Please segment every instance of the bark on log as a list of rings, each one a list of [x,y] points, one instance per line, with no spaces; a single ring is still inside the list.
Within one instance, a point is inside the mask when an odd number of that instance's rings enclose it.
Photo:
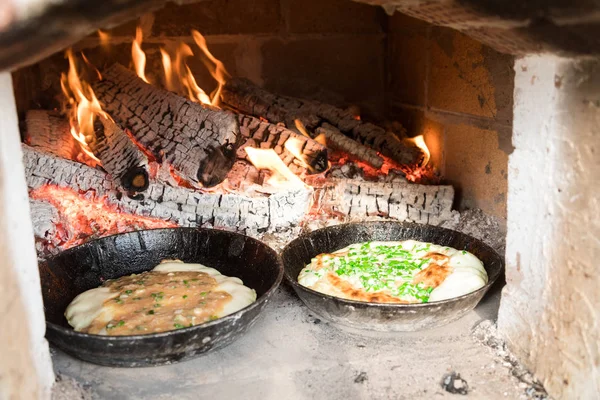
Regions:
[[[94,89],[104,108],[122,128],[130,130],[138,143],[160,163],[165,158],[183,179],[210,187],[222,182],[235,161],[236,149],[241,144],[238,124],[233,114],[225,111],[210,109],[172,93],[145,83],[132,72],[117,63],[103,72],[103,80],[94,84]]]
[[[159,218],[176,223],[181,226],[200,226],[217,227],[252,234],[259,232],[272,231],[298,225],[307,212],[311,201],[312,189],[283,190],[270,196],[262,195],[251,196],[231,193],[205,193],[181,187],[171,187],[151,180],[148,190],[134,199],[119,194],[113,180],[103,172],[79,163],[56,157],[48,153],[37,151],[23,144],[24,162],[28,187],[33,190],[48,184],[70,188],[91,199],[101,199],[118,210],[132,214]]]
[[[327,144],[344,152],[357,159],[365,162],[371,166],[377,169],[382,167],[384,160],[378,156],[377,152],[365,146],[346,136],[333,126],[327,123],[323,123],[321,127],[318,127],[315,131],[316,134],[323,134],[327,140]]]
[[[75,160],[80,150],[79,145],[70,133],[70,129],[69,122],[57,112],[42,110],[29,110],[26,114],[26,131],[24,137],[26,143],[33,148],[52,153],[58,156],[66,159]]]
[[[454,188],[449,185],[421,185],[412,183],[396,182],[390,183],[370,182],[346,179],[332,179],[323,187],[317,190],[318,206],[320,210],[319,214],[326,213],[341,216],[348,221],[361,221],[376,217],[382,217],[425,224],[438,225],[443,222],[457,217],[459,212],[451,210],[454,198]]]
[[[272,124],[251,116],[240,114],[238,118],[241,133],[245,140],[245,144],[238,150],[238,158],[247,158],[243,147],[248,146],[262,148],[269,148],[273,149],[293,172],[297,172],[293,164],[296,157],[285,148],[285,144],[290,138],[294,138],[301,144],[300,151],[303,158],[303,162],[307,164],[310,171],[318,173],[326,170],[328,166],[327,148],[319,143],[313,140],[279,125]]]
[[[378,151],[403,165],[410,165],[418,163],[423,156],[421,151],[417,146],[408,145],[396,137],[393,133],[373,124],[360,121],[349,111],[315,101],[286,97],[271,93],[255,85],[247,79],[235,78],[228,80],[222,91],[222,98],[223,102],[243,113],[265,118],[273,123],[283,122],[289,127],[293,126],[293,119],[300,119],[307,129],[313,131],[325,123],[335,126],[339,131],[361,143]]]
[[[148,188],[149,182],[149,177],[147,168],[148,164],[148,159],[134,143],[126,133],[112,121],[99,115],[94,123],[95,137],[95,141],[90,145],[90,149],[102,161],[102,166],[126,191],[134,193],[143,192]]]

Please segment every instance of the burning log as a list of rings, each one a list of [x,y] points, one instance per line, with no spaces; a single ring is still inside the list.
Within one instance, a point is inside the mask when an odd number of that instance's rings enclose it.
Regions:
[[[94,124],[95,137],[95,141],[90,144],[91,151],[101,160],[103,168],[128,192],[143,192],[148,188],[149,182],[149,178],[147,168],[148,161],[146,157],[138,147],[134,144],[126,133],[112,121],[99,115]]]
[[[315,134],[323,134],[327,140],[328,145],[343,151],[351,156],[364,162],[377,169],[382,168],[384,160],[378,156],[377,152],[368,147],[367,147],[344,135],[335,127],[327,123],[323,123],[323,125],[315,130]]]
[[[76,141],[70,132],[69,122],[61,116],[58,112],[54,112],[42,110],[29,110],[26,115],[26,123],[25,142],[33,148],[48,152],[66,159],[75,160],[79,152],[79,147]]]
[[[326,170],[328,166],[327,148],[314,140],[299,134],[282,126],[269,123],[248,115],[239,115],[238,118],[240,127],[240,131],[246,142],[238,152],[238,157],[242,158],[246,158],[244,147],[249,146],[263,148],[271,148],[276,152],[288,167],[294,170],[293,163],[296,158],[300,158],[300,161],[305,164],[307,169],[314,172],[322,172]],[[297,147],[297,154],[292,154],[286,145],[289,139],[295,140]]]
[[[223,181],[235,161],[236,150],[240,143],[239,130],[235,116],[229,112],[208,108],[179,96],[146,83],[132,72],[117,63],[103,72],[103,79],[94,85],[95,93],[103,103],[105,109],[121,127],[130,131],[138,144],[142,147],[160,163],[165,159],[184,180],[210,187]]]
[[[27,182],[31,192],[46,187],[51,187],[58,191],[52,197],[59,198],[66,196],[60,190],[70,190],[78,195],[79,199],[86,204],[95,201],[109,206],[114,212],[127,213],[136,216],[157,218],[183,226],[195,227],[200,226],[219,227],[243,232],[247,234],[275,230],[298,225],[307,212],[311,201],[312,190],[305,188],[282,190],[269,196],[258,194],[254,196],[229,193],[205,193],[182,187],[172,187],[156,182],[151,181],[142,201],[119,195],[114,181],[104,172],[86,165],[60,158],[48,153],[37,151],[23,144],[24,162]],[[107,211],[103,208],[96,218],[101,219]],[[65,210],[77,213],[77,209]],[[95,216],[87,216],[92,221]]]
[[[371,123],[363,122],[349,111],[315,101],[286,97],[271,93],[255,85],[246,79],[236,78],[227,81],[222,93],[223,102],[244,113],[265,118],[273,123],[284,122],[288,127],[293,126],[294,119],[299,119],[309,130],[314,131],[325,123],[331,124],[344,134],[356,140],[361,144],[372,148],[399,163],[405,165],[417,164],[422,157],[422,152],[417,146],[409,145],[401,140],[392,133]]]
[[[101,162],[103,167],[120,185],[124,189],[129,192],[141,192],[147,189],[149,181],[147,169],[148,159],[131,140],[126,133],[113,122],[101,116],[97,116],[94,126],[96,139],[90,144],[90,148],[94,154]],[[33,147],[70,160],[78,160],[82,155],[79,145],[70,132],[69,122],[59,114],[51,111],[37,110],[32,110],[27,113],[26,120],[27,125],[26,142]]]
[[[458,212],[451,209],[454,199],[454,188],[449,185],[423,185],[405,182],[394,182],[390,183],[370,182],[347,179],[332,179],[324,186],[317,190],[316,196],[318,200],[316,215],[337,215],[347,221],[362,221],[377,217],[391,218],[401,221],[410,221],[425,224],[438,225],[445,221],[458,217]]]

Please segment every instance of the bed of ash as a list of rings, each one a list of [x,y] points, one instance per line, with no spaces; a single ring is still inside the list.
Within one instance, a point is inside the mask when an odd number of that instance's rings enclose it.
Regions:
[[[181,399],[281,399],[357,399],[372,398],[421,399],[454,398],[463,394],[472,399],[547,399],[546,393],[533,376],[514,359],[497,333],[494,324],[497,314],[503,282],[498,282],[475,310],[460,320],[444,327],[424,332],[396,334],[355,332],[333,326],[311,313],[286,284],[282,286],[255,326],[241,339],[224,349],[184,363],[143,369],[121,369],[98,366],[80,361],[53,349],[54,366],[58,377],[53,392],[53,400],[81,398],[142,399],[166,399],[175,396]],[[444,225],[481,239],[500,252],[504,251],[505,232],[496,220],[477,210],[462,212],[460,219]],[[300,232],[294,231],[263,237],[265,241],[278,249]]]

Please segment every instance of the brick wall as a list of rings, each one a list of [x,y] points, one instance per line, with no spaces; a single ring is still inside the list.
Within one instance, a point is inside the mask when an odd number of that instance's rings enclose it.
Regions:
[[[388,60],[386,85],[389,89],[389,115],[406,125],[411,135],[424,134],[426,142],[432,150],[432,162],[439,167],[444,178],[457,189],[458,197],[456,205],[459,209],[477,207],[502,218],[506,217],[507,171],[508,156],[511,150],[513,84],[514,79],[513,60],[511,56],[501,54],[454,30],[434,26],[396,12],[389,20],[387,42]]]

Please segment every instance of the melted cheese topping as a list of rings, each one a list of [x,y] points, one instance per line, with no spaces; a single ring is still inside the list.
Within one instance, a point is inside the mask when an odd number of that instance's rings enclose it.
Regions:
[[[196,325],[231,314],[256,301],[256,292],[245,286],[240,279],[222,275],[217,270],[198,264],[188,264],[177,261],[165,261],[151,271],[123,277],[105,282],[101,287],[89,290],[77,296],[68,306],[65,315],[69,323],[76,331],[104,335],[129,335],[162,332]]]
[[[301,285],[326,294],[352,300],[385,303],[418,303],[443,300],[464,295],[483,287],[488,281],[487,274],[481,261],[471,253],[429,243],[411,240],[391,242],[370,242],[354,244],[330,254],[325,253],[317,256],[299,274],[298,281]]]

